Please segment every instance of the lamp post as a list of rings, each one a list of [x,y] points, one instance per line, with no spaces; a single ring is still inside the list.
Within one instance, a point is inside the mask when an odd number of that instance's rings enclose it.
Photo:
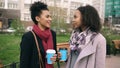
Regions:
[[[110,32],[112,29],[112,23],[113,25],[112,20],[112,16],[110,16],[109,15],[108,20],[110,23]]]

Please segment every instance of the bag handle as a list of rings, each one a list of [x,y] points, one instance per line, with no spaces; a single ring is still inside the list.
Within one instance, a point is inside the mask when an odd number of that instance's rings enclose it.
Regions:
[[[39,60],[40,64],[40,68],[44,68],[44,65],[41,57],[43,57],[41,55],[39,46],[38,41],[34,32],[32,31],[31,31],[34,37],[37,48],[38,52]]]

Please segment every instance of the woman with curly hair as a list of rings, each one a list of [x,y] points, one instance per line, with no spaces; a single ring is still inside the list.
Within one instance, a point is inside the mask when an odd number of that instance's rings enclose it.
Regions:
[[[30,31],[24,34],[22,38],[22,40],[20,46],[21,50],[20,55],[20,68],[54,68],[53,65],[54,64],[48,64],[46,58],[46,53],[47,49],[51,49],[56,50],[56,33],[52,30],[50,28],[51,20],[52,22],[51,16],[46,4],[43,3],[39,1],[38,2],[34,2],[31,6],[30,9],[32,21],[34,22],[34,25],[32,31]],[[56,61],[56,55],[54,55],[51,59],[53,62]],[[38,48],[37,46],[36,41],[37,40],[38,42]],[[35,38],[34,35],[35,37],[36,35],[36,40],[34,38]]]
[[[94,7],[88,5],[86,6],[82,6],[78,8],[77,9],[74,14],[74,17],[72,22],[74,29],[71,36],[69,44],[70,44],[70,48],[71,50],[69,58],[67,63],[67,67],[65,68],[105,68],[105,64],[106,50],[106,41],[102,34],[100,32],[101,27],[100,18],[98,14],[98,13]]]

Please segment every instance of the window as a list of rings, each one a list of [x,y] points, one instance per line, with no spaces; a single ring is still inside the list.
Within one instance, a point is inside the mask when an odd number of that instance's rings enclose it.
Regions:
[[[4,7],[5,6],[4,2],[0,2],[0,7]]]
[[[31,4],[24,4],[25,9],[29,9],[30,5]]]
[[[8,8],[11,9],[16,9],[18,5],[15,3],[8,3]]]
[[[75,9],[75,4],[73,2],[71,5],[71,9]]]
[[[64,0],[64,2],[68,2],[68,0]]]
[[[53,0],[48,0],[51,1],[55,1]]]
[[[117,9],[119,8],[119,5],[115,5],[114,8]]]
[[[31,20],[30,15],[29,13],[24,13],[24,21],[30,21]]]
[[[108,5],[112,5],[114,3],[110,2],[105,3]]]
[[[117,1],[113,3],[118,4],[119,4],[119,1]]]
[[[11,3],[8,3],[8,8],[11,8],[12,7]]]
[[[73,2],[71,2],[71,9],[75,9],[78,8],[78,7],[83,5],[83,3]]]
[[[0,21],[0,29],[2,29],[2,21]]]
[[[0,11],[0,16],[1,18],[2,14]]]
[[[57,0],[55,1],[60,3],[61,1],[62,0]]]
[[[13,8],[17,8],[17,4],[13,4]]]

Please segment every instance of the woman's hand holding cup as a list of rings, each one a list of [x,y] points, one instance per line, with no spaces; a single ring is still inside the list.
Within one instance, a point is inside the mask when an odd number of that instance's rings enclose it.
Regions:
[[[55,63],[57,58],[57,54],[54,54],[53,58],[52,56],[51,59],[52,63]]]
[[[46,54],[47,62],[49,64],[53,64],[56,60],[57,55],[56,54],[55,55],[56,51],[52,49],[48,49],[46,52],[47,56]]]

